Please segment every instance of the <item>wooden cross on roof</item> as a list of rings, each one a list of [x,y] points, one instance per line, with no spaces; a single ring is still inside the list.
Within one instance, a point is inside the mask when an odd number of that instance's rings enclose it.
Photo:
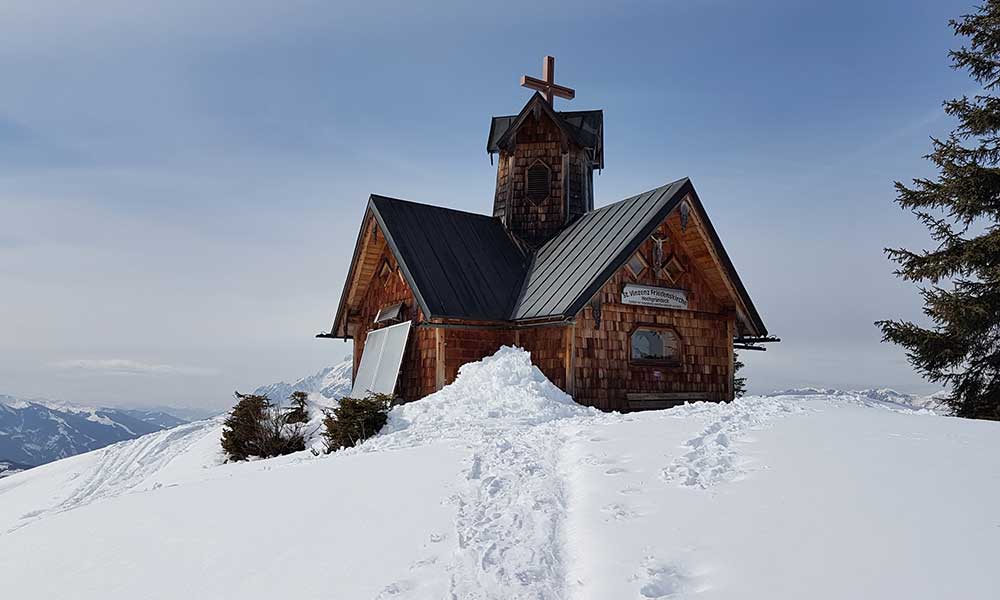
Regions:
[[[575,97],[575,90],[554,83],[554,67],[555,59],[551,56],[545,56],[543,62],[543,79],[541,80],[526,75],[521,77],[521,86],[541,92],[551,106],[556,96],[570,100]]]

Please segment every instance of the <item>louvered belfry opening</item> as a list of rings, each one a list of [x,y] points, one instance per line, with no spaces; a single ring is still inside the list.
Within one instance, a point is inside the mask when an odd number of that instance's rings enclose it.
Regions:
[[[528,168],[527,175],[527,185],[526,194],[529,200],[536,202],[542,201],[549,196],[551,185],[551,172],[547,165],[541,161],[537,161]]]

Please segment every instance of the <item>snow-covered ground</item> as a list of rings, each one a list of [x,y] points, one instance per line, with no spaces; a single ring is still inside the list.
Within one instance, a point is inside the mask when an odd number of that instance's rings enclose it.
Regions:
[[[456,383],[423,400],[393,409],[385,432],[359,447],[330,455],[300,454],[250,463],[223,464],[218,445],[221,420],[195,422],[0,479],[0,589],[11,598],[529,598],[533,599],[618,598],[997,598],[1000,584],[994,565],[1000,538],[1000,428],[999,424],[949,418],[865,395],[809,393],[749,398],[722,405],[700,403],[663,411],[627,415],[603,414],[577,405],[545,379],[522,352],[506,348],[490,359],[464,366]]]

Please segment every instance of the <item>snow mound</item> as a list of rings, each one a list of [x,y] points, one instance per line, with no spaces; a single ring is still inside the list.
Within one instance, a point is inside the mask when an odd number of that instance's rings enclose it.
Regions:
[[[570,396],[550,382],[538,368],[531,363],[530,353],[520,348],[503,346],[494,355],[463,365],[453,383],[420,400],[394,407],[390,412],[388,423],[381,434],[369,442],[370,449],[379,449],[387,444],[404,443],[421,443],[437,439],[463,438],[474,432],[490,429],[537,425],[571,417],[600,414],[597,410],[576,404]]]

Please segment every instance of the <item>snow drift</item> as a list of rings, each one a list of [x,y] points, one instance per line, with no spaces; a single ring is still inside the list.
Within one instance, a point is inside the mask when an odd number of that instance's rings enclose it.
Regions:
[[[453,383],[419,401],[396,406],[390,411],[388,423],[379,436],[367,442],[359,450],[368,451],[447,439],[464,439],[477,440],[495,430],[511,431],[560,419],[600,414],[597,410],[577,405],[570,396],[550,382],[530,360],[530,354],[520,349],[505,346],[483,360],[463,365]]]

